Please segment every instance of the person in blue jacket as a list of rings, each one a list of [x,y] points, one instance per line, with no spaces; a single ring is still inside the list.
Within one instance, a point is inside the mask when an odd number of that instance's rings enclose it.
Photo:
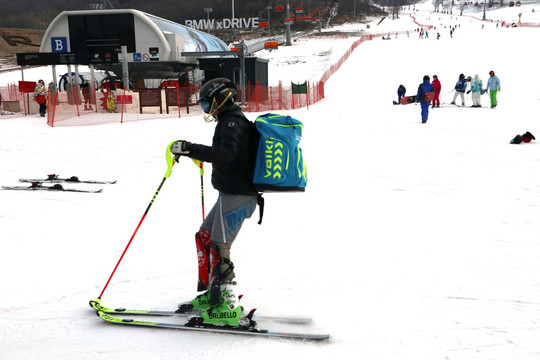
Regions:
[[[500,82],[499,78],[495,75],[494,71],[490,71],[489,73],[490,77],[487,82],[487,87],[486,91],[489,91],[491,106],[491,108],[495,108],[497,105],[497,92],[500,92],[501,88],[500,86]]]
[[[420,101],[421,109],[421,113],[422,123],[426,123],[428,119],[429,107],[432,100],[424,100],[429,92],[434,92],[434,87],[430,82],[430,78],[427,74],[423,78],[423,82],[419,85],[416,97],[418,103]]]
[[[456,105],[456,101],[458,94],[461,98],[462,104],[462,106],[465,106],[465,96],[464,96],[467,86],[468,79],[466,78],[464,74],[460,74],[459,77],[458,81],[457,81],[454,89],[455,91],[453,99],[451,103],[452,105]]]

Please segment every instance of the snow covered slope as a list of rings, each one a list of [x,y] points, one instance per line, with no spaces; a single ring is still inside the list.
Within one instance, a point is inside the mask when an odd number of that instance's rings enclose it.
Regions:
[[[263,359],[288,358],[325,359],[336,358],[416,360],[451,359],[540,359],[540,279],[539,142],[511,146],[508,141],[527,130],[540,137],[537,59],[535,46],[540,30],[535,28],[502,28],[470,18],[416,11],[417,22],[441,29],[441,38],[418,39],[412,19],[404,13],[400,20],[382,22],[383,33],[412,30],[389,41],[378,38],[361,45],[325,85],[325,100],[306,109],[288,112],[306,124],[302,143],[310,178],[306,194],[266,194],[265,220],[260,227],[253,218],[246,222],[232,253],[245,307],[266,314],[297,314],[313,316],[312,326],[288,328],[331,333],[331,339],[323,344],[118,327],[98,320],[87,301],[98,296],[166,171],[164,152],[170,140],[182,139],[209,144],[214,128],[197,116],[94,126],[49,128],[40,117],[0,119],[0,185],[16,184],[19,177],[37,177],[50,173],[119,181],[113,185],[86,185],[105,189],[99,194],[0,191],[0,359]],[[193,237],[201,220],[199,170],[188,160],[183,158],[163,187],[102,299],[106,305],[146,308],[174,308],[178,302],[196,295],[196,259]],[[421,125],[419,105],[392,106],[400,82],[413,94],[424,75],[440,75],[443,102],[449,103],[458,74],[479,75],[486,83],[489,70],[494,70],[502,82],[498,108],[489,110],[487,96],[482,97],[483,109],[448,107],[430,110],[429,121]],[[309,39],[271,53],[271,75],[285,81],[317,75],[297,62],[286,63],[286,57],[331,63],[342,47],[339,41],[327,42],[327,51],[318,50],[322,40]],[[205,190],[207,210],[216,197],[209,180],[211,166],[206,164]],[[452,39],[447,32],[449,25],[459,25]],[[370,30],[377,33],[376,19]]]

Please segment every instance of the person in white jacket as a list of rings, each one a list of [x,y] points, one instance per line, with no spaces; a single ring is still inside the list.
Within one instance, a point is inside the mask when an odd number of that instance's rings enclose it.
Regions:
[[[471,86],[470,90],[472,93],[472,100],[473,104],[472,107],[481,107],[481,96],[482,86],[483,84],[481,79],[480,79],[478,74],[474,75],[474,80],[471,81]]]

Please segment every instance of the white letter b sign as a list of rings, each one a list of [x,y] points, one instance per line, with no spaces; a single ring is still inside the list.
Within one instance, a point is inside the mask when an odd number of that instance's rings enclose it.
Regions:
[[[67,38],[65,37],[51,37],[51,51],[54,52],[67,52]]]

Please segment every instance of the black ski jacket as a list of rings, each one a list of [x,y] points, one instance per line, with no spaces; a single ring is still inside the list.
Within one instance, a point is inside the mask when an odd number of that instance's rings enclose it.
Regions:
[[[233,105],[229,110],[219,115],[213,138],[211,147],[199,144],[192,144],[189,157],[205,162],[212,162],[212,174],[211,178],[213,187],[222,193],[236,195],[257,195],[257,191],[253,189],[252,183],[259,136],[254,124],[248,120],[237,105]]]

